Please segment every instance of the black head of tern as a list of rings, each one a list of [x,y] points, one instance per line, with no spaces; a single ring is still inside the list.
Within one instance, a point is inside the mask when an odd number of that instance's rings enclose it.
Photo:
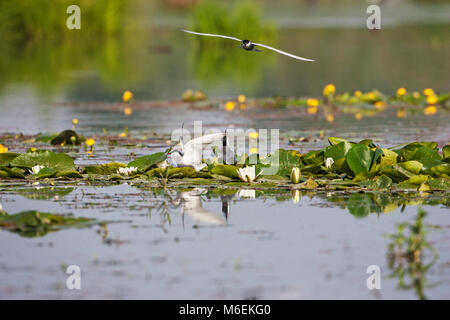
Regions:
[[[192,34],[206,36],[217,37],[222,38],[229,39],[241,42],[241,45],[238,47],[245,49],[243,50],[260,52],[262,51],[254,47],[262,47],[276,52],[287,56],[296,59],[306,61],[313,61],[315,60],[300,57],[286,52],[272,47],[264,44],[257,43],[251,42],[252,41],[246,39],[244,40],[239,39],[235,37],[214,34],[202,33],[191,31],[184,29],[180,29],[181,31]]]

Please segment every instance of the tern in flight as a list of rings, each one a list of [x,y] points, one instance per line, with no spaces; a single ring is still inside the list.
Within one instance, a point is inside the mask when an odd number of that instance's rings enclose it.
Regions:
[[[229,39],[241,42],[241,44],[238,48],[243,48],[244,50],[251,51],[261,52],[261,50],[259,50],[254,46],[262,47],[279,53],[290,57],[296,59],[306,61],[315,61],[310,59],[300,57],[266,45],[258,43],[254,43],[248,40],[242,40],[235,37],[221,35],[202,33],[187,30],[183,29],[180,29],[181,31],[192,34],[206,36],[216,37]]]

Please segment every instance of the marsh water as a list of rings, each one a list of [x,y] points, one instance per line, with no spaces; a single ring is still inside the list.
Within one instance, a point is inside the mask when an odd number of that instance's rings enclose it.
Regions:
[[[153,190],[138,184],[76,184],[38,185],[2,182],[0,186],[0,199],[3,210],[11,214],[29,210],[88,217],[110,222],[106,227],[62,230],[39,237],[24,237],[13,232],[0,231],[0,298],[66,298],[235,299],[344,299],[450,299],[450,227],[448,198],[376,193],[353,195],[342,192],[323,193],[266,192],[249,188],[232,194],[223,194],[207,188],[187,190]],[[77,165],[94,164],[112,161],[127,162],[137,156],[163,150],[172,131],[183,123],[190,130],[195,120],[202,120],[203,128],[277,128],[281,130],[281,146],[307,151],[327,145],[326,136],[337,136],[357,140],[368,138],[385,147],[413,141],[436,141],[442,146],[450,141],[449,112],[428,116],[418,112],[399,119],[393,109],[355,121],[353,114],[336,113],[333,123],[318,115],[309,115],[294,108],[280,109],[252,108],[228,112],[218,107],[199,109],[186,104],[163,103],[155,106],[151,101],[178,100],[185,88],[202,89],[212,99],[234,99],[239,93],[254,98],[276,96],[319,96],[324,84],[333,82],[340,91],[378,89],[389,94],[402,85],[416,91],[429,86],[440,92],[449,92],[450,52],[448,6],[444,5],[440,10],[409,8],[411,23],[395,24],[387,17],[387,28],[372,33],[359,26],[364,24],[357,7],[337,25],[328,25],[329,20],[302,20],[274,10],[272,16],[280,21],[279,47],[318,60],[315,64],[301,63],[271,54],[251,56],[246,52],[232,48],[205,53],[174,26],[185,22],[182,17],[167,13],[166,19],[142,21],[142,25],[151,37],[140,43],[122,39],[110,39],[97,48],[90,42],[83,42],[77,48],[48,45],[26,47],[19,56],[15,50],[1,53],[11,62],[1,64],[0,93],[0,132],[15,134],[53,133],[70,128],[72,118],[79,118],[78,132],[86,136],[116,135],[127,128],[129,137],[142,139],[142,144],[98,146],[91,157],[81,147],[69,150]],[[438,255],[426,251],[419,268],[408,265],[391,266],[388,235],[398,233],[398,224],[416,221],[418,206],[425,210],[426,237]],[[79,265],[82,272],[82,290],[67,290],[67,265]],[[370,264],[381,267],[381,290],[369,290],[366,285]],[[131,89],[136,97],[132,116],[124,116],[120,101],[124,89]],[[8,145],[12,151],[23,152],[32,145]],[[344,13],[323,8],[322,17]],[[427,13],[439,18],[436,23],[426,23]],[[289,145],[289,138],[303,138],[308,140]]]

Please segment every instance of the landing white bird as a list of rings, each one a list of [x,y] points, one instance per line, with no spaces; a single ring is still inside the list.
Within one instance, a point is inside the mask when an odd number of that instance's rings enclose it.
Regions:
[[[267,45],[258,43],[254,43],[248,40],[242,40],[235,37],[222,35],[203,33],[202,33],[191,31],[184,29],[180,29],[181,31],[192,34],[205,36],[218,37],[222,38],[229,39],[241,42],[241,46],[238,47],[242,48],[248,51],[254,51],[261,52],[261,51],[254,47],[256,46],[263,47],[267,49],[272,50],[276,52],[298,60],[308,61],[312,62],[314,60],[301,57],[294,55]]]
[[[204,168],[207,164],[202,163],[203,151],[206,146],[215,142],[222,142],[222,145],[225,151],[224,158],[224,163],[230,163],[234,157],[234,153],[226,147],[226,133],[214,133],[211,134],[192,139],[185,144],[182,141],[170,150],[169,154],[169,163],[174,167],[191,167],[198,171]]]

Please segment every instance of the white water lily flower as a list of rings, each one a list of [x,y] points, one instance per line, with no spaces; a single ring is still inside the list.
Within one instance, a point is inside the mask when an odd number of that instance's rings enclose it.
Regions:
[[[298,184],[300,180],[301,174],[301,172],[299,168],[297,167],[293,167],[291,172],[291,176],[290,177],[292,182],[296,184]]]
[[[127,176],[132,174],[137,171],[137,168],[135,167],[120,167],[117,172],[118,174],[125,175]]]
[[[239,178],[244,182],[246,182],[250,183],[256,180],[256,178],[263,172],[261,171],[257,176],[255,173],[255,166],[249,166],[251,167],[238,168],[237,170]]]
[[[325,162],[325,167],[328,168],[326,169],[331,168],[332,164],[333,166],[334,160],[330,157],[326,159]]]
[[[29,170],[30,173],[35,175],[39,173],[40,170],[44,168],[45,167],[41,165],[38,165],[34,166],[30,169],[32,170]]]

